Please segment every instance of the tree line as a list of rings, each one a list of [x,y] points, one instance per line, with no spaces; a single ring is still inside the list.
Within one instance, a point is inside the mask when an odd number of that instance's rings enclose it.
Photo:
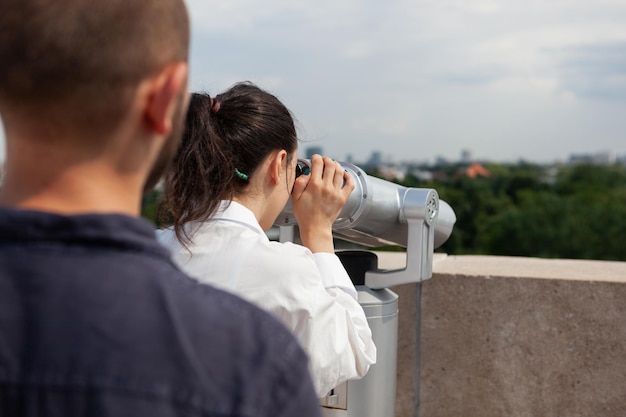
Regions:
[[[449,239],[438,251],[450,254],[476,254],[554,258],[614,260],[626,261],[626,244],[623,240],[626,236],[626,168],[621,165],[604,166],[596,165],[577,165],[546,168],[542,166],[529,164],[508,165],[492,164],[486,166],[491,176],[471,178],[458,174],[459,167],[442,168],[443,174],[439,180],[424,181],[411,174],[398,183],[410,187],[435,188],[442,199],[449,203],[455,211],[457,219],[453,232]]]

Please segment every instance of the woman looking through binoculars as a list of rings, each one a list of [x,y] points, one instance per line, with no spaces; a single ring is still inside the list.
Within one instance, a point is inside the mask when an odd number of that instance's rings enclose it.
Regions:
[[[311,373],[319,397],[342,382],[364,376],[371,364],[375,363],[376,351],[365,315],[357,300],[356,290],[334,252],[332,226],[354,187],[352,179],[336,161],[318,155],[312,156],[310,173],[297,176],[297,137],[291,113],[276,97],[250,83],[239,83],[214,98],[204,94],[192,93],[182,144],[165,179],[165,196],[160,208],[162,217],[173,220],[173,226],[159,233],[159,240],[170,249],[177,264],[196,279],[234,293],[270,311],[293,332],[309,355]],[[303,244],[271,242],[264,232],[270,228],[290,197]]]

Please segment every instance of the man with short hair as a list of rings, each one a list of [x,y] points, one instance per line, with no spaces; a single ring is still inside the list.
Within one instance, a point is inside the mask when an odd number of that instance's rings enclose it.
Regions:
[[[0,8],[0,111],[6,132],[7,158],[0,198],[0,416],[60,416],[317,416],[320,412],[309,375],[305,355],[292,335],[270,315],[238,298],[193,281],[178,270],[155,240],[152,224],[138,218],[142,193],[157,181],[178,146],[185,108],[189,35],[188,16],[182,0],[2,0]]]

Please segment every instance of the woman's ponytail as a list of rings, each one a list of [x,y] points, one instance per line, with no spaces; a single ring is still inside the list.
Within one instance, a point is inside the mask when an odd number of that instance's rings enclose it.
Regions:
[[[180,147],[165,177],[165,194],[159,209],[159,217],[165,224],[173,222],[176,236],[183,245],[190,243],[190,230],[185,229],[185,224],[194,221],[203,221],[213,215],[222,200],[232,200],[235,194],[245,191],[257,169],[272,151],[284,149],[291,154],[297,149],[297,139],[293,119],[288,109],[273,95],[250,83],[238,83],[223,93],[213,98],[203,93],[192,94],[186,120],[186,126]]]

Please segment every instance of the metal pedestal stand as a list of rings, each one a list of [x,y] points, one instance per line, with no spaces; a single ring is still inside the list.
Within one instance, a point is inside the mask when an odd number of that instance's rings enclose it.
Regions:
[[[359,302],[363,308],[371,330],[374,342],[377,347],[377,363],[372,366],[364,378],[347,382],[334,389],[321,403],[323,407],[323,415],[327,417],[345,417],[349,416],[360,417],[393,417],[395,412],[398,326],[398,295],[386,288],[374,290],[364,285],[365,272],[377,270],[377,258],[375,254],[365,251],[347,251],[337,253],[357,289]]]

